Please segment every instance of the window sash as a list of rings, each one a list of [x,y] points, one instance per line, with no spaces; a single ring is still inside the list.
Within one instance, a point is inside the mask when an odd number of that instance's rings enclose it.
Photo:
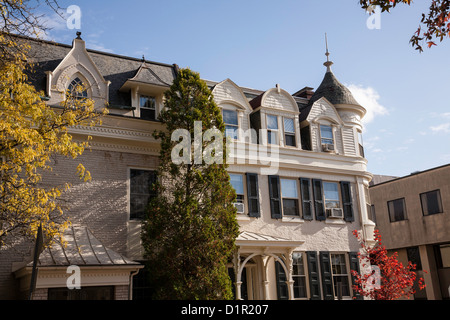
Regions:
[[[422,208],[422,212],[424,216],[429,215],[431,215],[443,212],[442,203],[440,194],[440,190],[433,190],[435,191],[431,191],[424,193],[420,194],[421,204]]]
[[[146,210],[149,202],[156,194],[153,185],[156,181],[156,172],[150,170],[130,169],[130,220],[137,220],[142,219],[145,215]]]
[[[332,127],[330,126],[324,125],[320,125],[321,143],[324,144],[334,144],[334,140],[333,136]]]
[[[390,220],[392,222],[404,220],[406,220],[406,210],[405,201],[404,197],[399,199],[393,200],[392,201],[388,201],[388,208]]]
[[[155,110],[156,110],[156,100],[154,97],[148,96],[140,96],[140,108]]]
[[[294,298],[307,298],[306,276],[303,256],[303,252],[292,252],[293,269],[292,276],[294,282],[293,286],[294,292]]]
[[[237,195],[244,195],[244,190],[243,175],[239,174],[229,174],[230,178],[230,183],[233,187]]]
[[[330,254],[331,262],[331,268],[334,288],[334,292],[335,296],[338,296],[338,284],[341,283],[342,285],[342,296],[350,296],[349,283],[349,279],[347,270],[348,270],[346,261],[345,254]]]
[[[267,129],[274,130],[278,130],[278,117],[273,115],[267,115]]]
[[[329,209],[330,208],[340,208],[340,201],[338,183],[330,182],[323,182],[323,189],[325,205],[325,208]]]

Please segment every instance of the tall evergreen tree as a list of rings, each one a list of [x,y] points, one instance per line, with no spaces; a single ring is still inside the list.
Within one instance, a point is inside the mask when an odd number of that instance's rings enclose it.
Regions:
[[[187,69],[181,69],[171,88],[165,94],[165,107],[159,117],[166,129],[155,133],[155,137],[161,140],[160,163],[158,170],[158,181],[154,186],[157,196],[151,200],[147,216],[144,222],[142,236],[144,248],[155,299],[232,299],[231,282],[229,278],[226,265],[232,254],[239,229],[236,218],[236,210],[233,205],[236,195],[230,183],[225,159],[226,149],[223,121],[220,110],[215,103],[211,92],[199,74]]]

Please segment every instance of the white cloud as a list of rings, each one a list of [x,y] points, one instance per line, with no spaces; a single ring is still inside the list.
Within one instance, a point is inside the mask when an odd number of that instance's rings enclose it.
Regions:
[[[352,84],[347,86],[356,100],[360,104],[368,111],[362,120],[362,122],[366,124],[374,120],[375,116],[382,115],[388,115],[388,110],[382,105],[379,102],[380,97],[378,93],[374,88],[370,87],[365,87],[358,85],[354,85]]]
[[[431,126],[430,129],[435,133],[440,133],[438,132],[446,133],[450,133],[450,123],[445,123],[435,126]]]

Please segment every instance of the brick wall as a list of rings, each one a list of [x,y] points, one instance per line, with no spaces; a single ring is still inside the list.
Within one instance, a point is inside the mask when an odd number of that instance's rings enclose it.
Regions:
[[[45,173],[43,181],[46,186],[62,185],[67,182],[72,184],[70,190],[62,195],[64,213],[68,215],[72,222],[88,226],[95,236],[99,240],[106,246],[122,254],[127,256],[128,192],[128,174],[129,168],[156,169],[158,157],[154,156],[138,154],[95,150],[86,150],[83,155],[74,160],[61,157],[54,157],[53,172]],[[21,241],[12,248],[0,248],[0,299],[17,299],[21,297],[18,288],[18,282],[12,273],[13,262],[22,262],[26,256],[30,257],[32,250],[31,244]],[[81,181],[77,176],[76,169],[79,163],[83,164],[92,176],[92,180],[86,183]]]

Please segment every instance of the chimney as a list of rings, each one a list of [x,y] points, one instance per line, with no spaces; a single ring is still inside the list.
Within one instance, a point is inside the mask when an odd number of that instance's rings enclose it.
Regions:
[[[298,97],[304,98],[309,100],[312,96],[314,93],[314,92],[312,87],[304,87],[304,88],[300,90],[293,94],[293,96]]]

